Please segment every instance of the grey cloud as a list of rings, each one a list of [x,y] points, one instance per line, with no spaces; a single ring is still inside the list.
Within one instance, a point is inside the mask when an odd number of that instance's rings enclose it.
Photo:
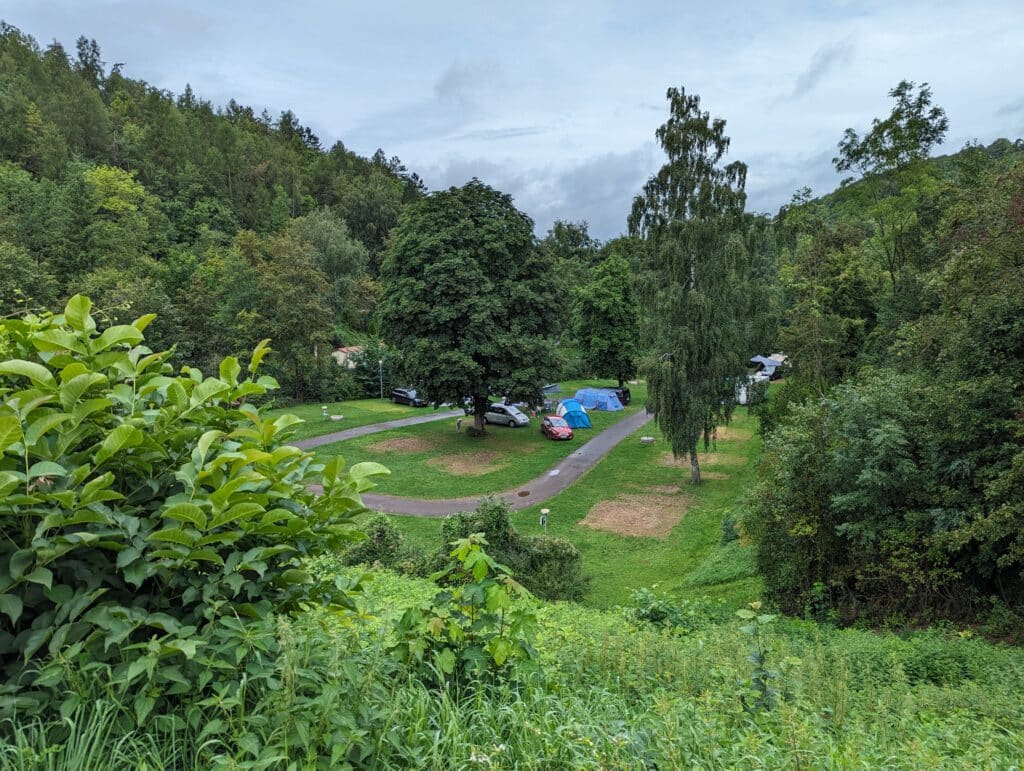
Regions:
[[[480,159],[453,159],[443,166],[423,169],[424,178],[437,182],[437,189],[461,185],[475,176],[487,184],[512,196],[516,206],[534,220],[536,233],[542,237],[556,219],[588,222],[591,235],[604,241],[624,232],[633,197],[638,193],[659,162],[653,142],[632,151],[606,154],[579,162],[566,169],[532,168],[511,171],[516,165]]]
[[[497,141],[529,136],[534,136],[545,133],[551,129],[544,126],[526,126],[522,127],[514,127],[473,130],[451,137],[455,140],[464,140],[468,139],[488,141]]]
[[[996,112],[996,116],[1009,116],[1024,112],[1024,98],[1021,98],[1001,106]]]
[[[841,181],[831,162],[834,150],[824,148],[810,155],[790,156],[771,155],[755,156],[750,160],[747,184],[747,211],[775,215],[779,207],[790,200],[794,192],[805,186],[810,187],[815,196],[823,195],[835,189]]]
[[[798,77],[789,98],[796,99],[806,94],[816,87],[831,70],[839,66],[849,63],[852,58],[854,47],[851,41],[843,41],[819,47],[814,53],[808,66]]]
[[[382,146],[407,140],[412,132],[419,139],[450,139],[454,133],[473,122],[486,119],[505,79],[498,63],[477,61],[470,63],[454,63],[449,65],[435,83],[431,97],[406,104],[370,116],[345,132],[353,146]]]

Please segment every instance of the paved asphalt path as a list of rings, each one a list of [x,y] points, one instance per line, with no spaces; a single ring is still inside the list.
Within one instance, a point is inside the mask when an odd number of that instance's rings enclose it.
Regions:
[[[510,503],[511,509],[518,510],[543,502],[566,489],[631,433],[651,420],[652,416],[641,409],[598,434],[541,476],[512,490],[494,495]],[[416,499],[366,493],[362,495],[363,502],[370,509],[389,513],[436,517],[475,509],[484,496],[477,496],[449,499]],[[377,428],[381,426],[410,425],[408,421],[394,421],[389,424],[378,424],[365,428]],[[427,422],[417,418],[415,422]]]
[[[465,417],[464,411],[460,410],[437,412],[431,411],[427,414],[357,427],[303,440],[292,442],[294,446],[304,450],[327,444],[346,440],[406,426],[414,425],[451,418]]]

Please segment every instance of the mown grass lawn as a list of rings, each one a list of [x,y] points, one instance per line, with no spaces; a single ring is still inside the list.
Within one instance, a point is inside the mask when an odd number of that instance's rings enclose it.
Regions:
[[[293,440],[300,440],[371,424],[431,413],[431,408],[416,408],[406,405],[394,404],[387,400],[375,399],[363,399],[339,402],[307,404],[270,410],[267,415],[272,419],[284,414],[293,414],[306,421],[294,428]],[[344,419],[340,421],[325,419],[322,414],[322,406],[327,406],[330,415],[343,415]]]
[[[598,433],[626,416],[642,409],[646,399],[646,387],[633,385],[633,403],[625,410],[614,413],[591,411],[592,429],[576,429],[573,440],[554,442],[543,437],[539,431],[540,417],[531,419],[529,426],[518,428],[490,425],[482,438],[471,437],[465,429],[471,418],[464,418],[463,431],[456,431],[454,419],[396,429],[319,447],[315,452],[327,456],[341,454],[348,464],[369,461],[381,462],[391,470],[391,476],[381,480],[377,492],[407,497],[428,498],[447,498],[503,492],[536,478]],[[571,395],[575,390],[575,384],[566,384],[562,395]]]
[[[663,465],[668,447],[654,425],[649,424],[621,443],[587,475],[554,499],[512,514],[517,527],[525,534],[540,534],[539,508],[549,508],[548,533],[571,540],[583,553],[585,571],[592,579],[585,603],[598,607],[627,604],[634,589],[654,585],[678,598],[720,598],[736,608],[759,597],[762,590],[751,549],[736,541],[722,544],[723,520],[736,512],[754,477],[754,468],[762,447],[755,422],[742,407],[718,444],[718,452],[700,453],[705,479],[696,489],[689,485],[689,469],[685,462],[677,467]],[[668,510],[681,512],[681,518],[664,537],[631,536],[597,530],[579,523],[599,504],[610,502],[614,506],[617,498],[624,511],[649,501]],[[393,517],[411,545],[437,548],[440,526],[436,520],[402,516]],[[641,445],[638,438],[647,434],[656,438],[654,445]]]
[[[268,410],[267,414],[272,419],[284,414],[293,414],[306,421],[294,429],[293,440],[301,440],[361,426],[419,415],[433,414],[432,407],[416,408],[406,405],[393,404],[388,399],[372,398],[337,402],[318,402]],[[615,386],[613,382],[585,381],[562,382],[562,392],[555,397],[570,397],[580,388],[591,385],[598,386]],[[634,405],[646,402],[646,384],[630,385]],[[344,419],[340,421],[323,419],[322,406],[327,406],[329,415],[343,415]],[[441,410],[451,409],[443,406]]]

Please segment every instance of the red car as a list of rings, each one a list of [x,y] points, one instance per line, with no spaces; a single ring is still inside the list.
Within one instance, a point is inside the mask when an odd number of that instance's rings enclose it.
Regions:
[[[542,419],[540,429],[542,434],[548,438],[554,440],[569,440],[573,438],[573,432],[571,428],[562,417],[552,416],[546,416]]]

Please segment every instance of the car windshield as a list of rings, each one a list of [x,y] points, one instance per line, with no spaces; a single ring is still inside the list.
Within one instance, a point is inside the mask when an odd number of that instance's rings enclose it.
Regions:
[[[568,427],[567,422],[563,418],[559,417],[550,417],[549,420],[551,425],[555,427]]]
[[[522,412],[517,408],[513,406],[506,406],[505,409],[509,414],[515,417],[520,417],[524,416]]]

